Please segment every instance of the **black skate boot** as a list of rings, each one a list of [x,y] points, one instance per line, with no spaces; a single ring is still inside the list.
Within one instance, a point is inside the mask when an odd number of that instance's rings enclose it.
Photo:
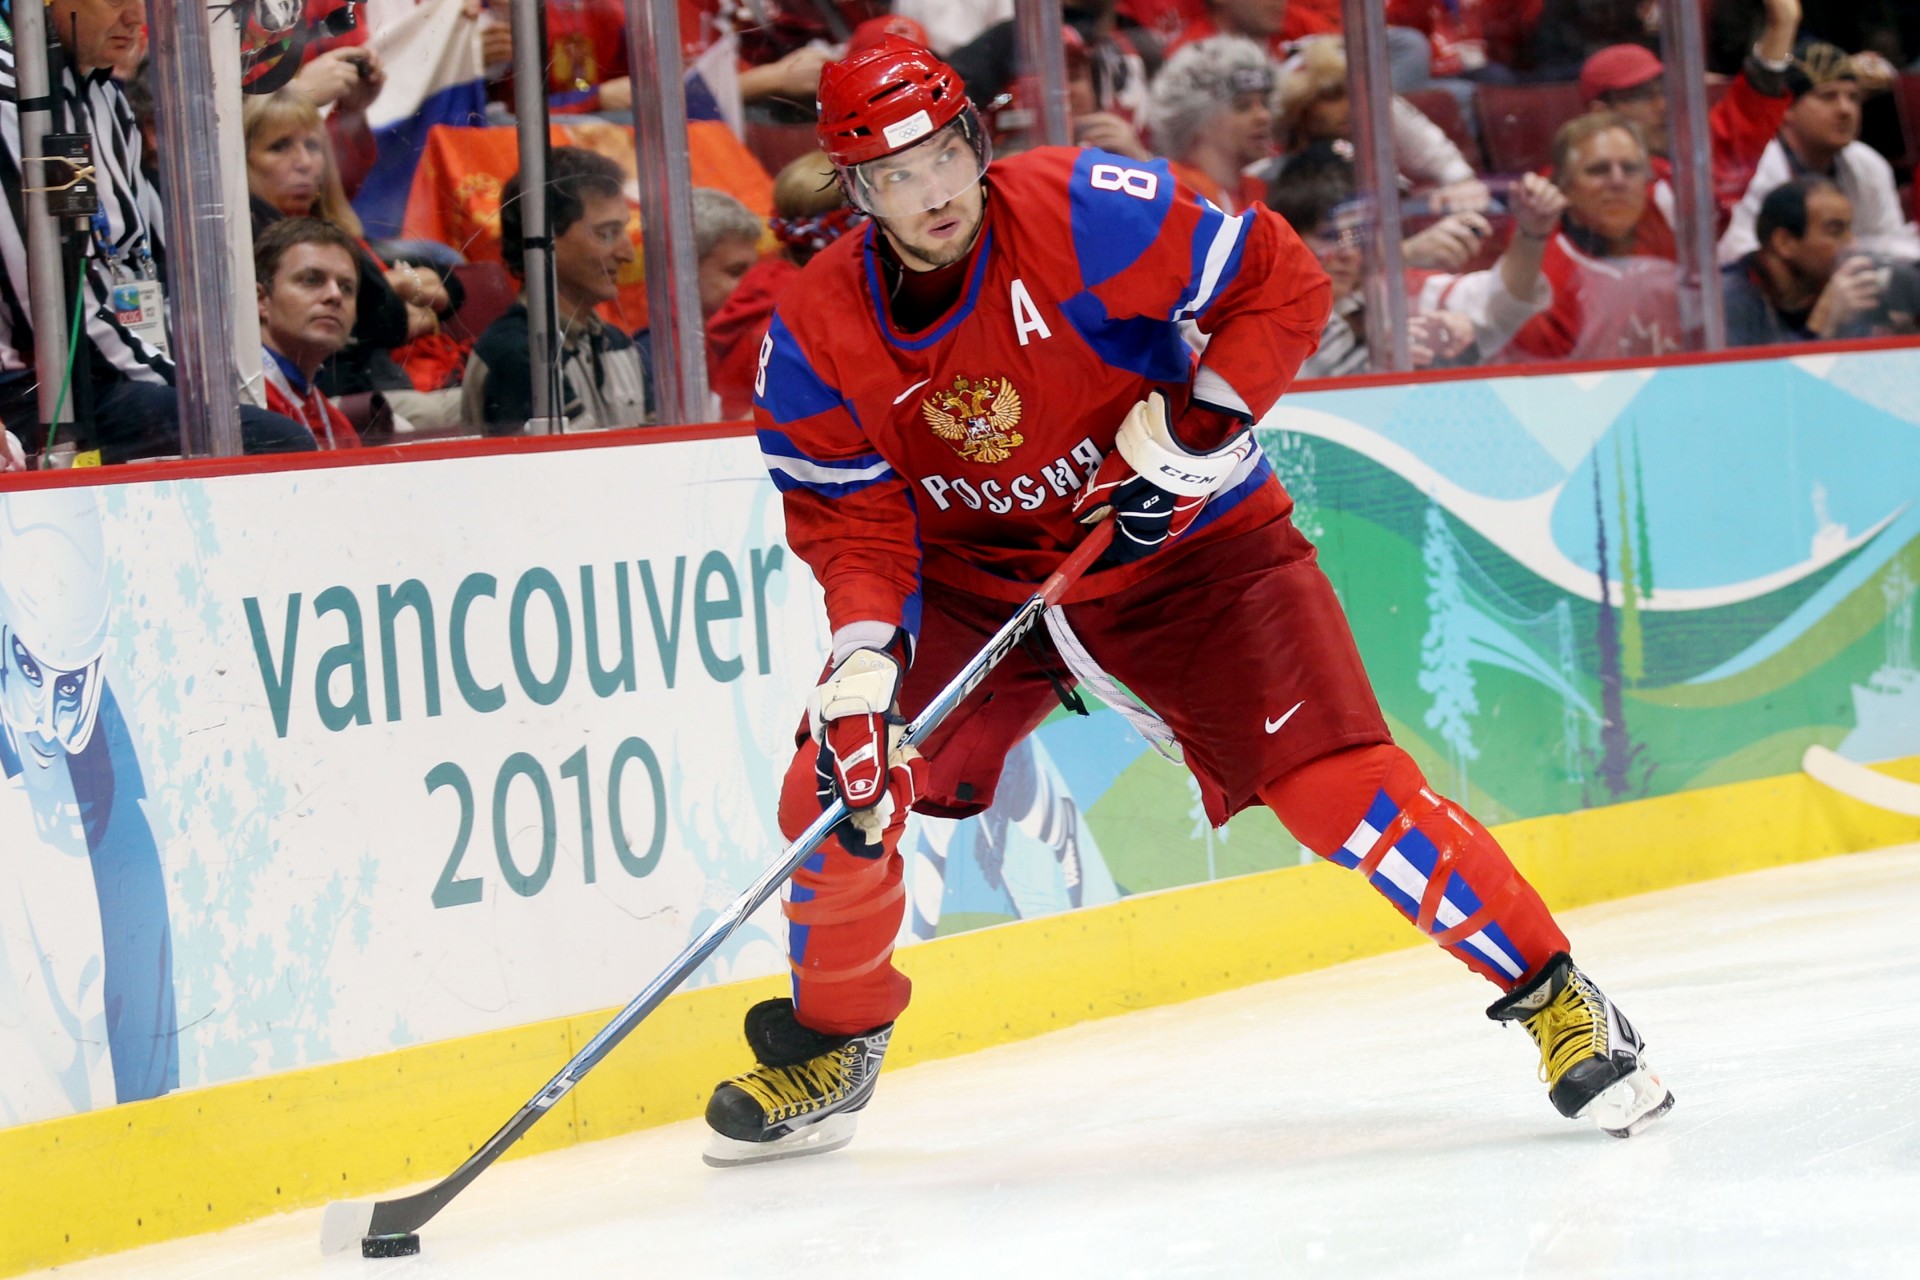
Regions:
[[[1548,1084],[1550,1101],[1564,1117],[1592,1117],[1603,1131],[1615,1137],[1627,1138],[1672,1108],[1675,1098],[1644,1061],[1644,1043],[1626,1018],[1572,962],[1566,953],[1557,953],[1537,976],[1495,1003],[1486,1011],[1494,1021],[1520,1022],[1541,1050],[1541,1078]]]
[[[759,1066],[717,1086],[706,1109],[706,1120],[714,1132],[703,1158],[710,1166],[723,1167],[836,1150],[852,1141],[857,1113],[870,1100],[893,1027],[891,1023],[852,1037],[822,1034],[798,1023],[790,998],[760,1002],[747,1012],[745,1035]]]

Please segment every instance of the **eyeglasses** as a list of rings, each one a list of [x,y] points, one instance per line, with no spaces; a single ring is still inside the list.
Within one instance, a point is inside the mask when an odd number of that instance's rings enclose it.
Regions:
[[[1628,179],[1644,178],[1649,173],[1649,166],[1643,161],[1624,160],[1616,161],[1597,160],[1581,165],[1577,171],[1583,176],[1595,179],[1604,179],[1616,173],[1623,178]]]

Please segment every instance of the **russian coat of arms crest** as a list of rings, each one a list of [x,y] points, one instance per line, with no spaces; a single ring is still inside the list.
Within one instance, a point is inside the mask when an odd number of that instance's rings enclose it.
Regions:
[[[951,387],[936,390],[921,401],[922,414],[933,432],[951,445],[965,460],[986,465],[1003,461],[1025,442],[1017,430],[1022,410],[1020,395],[1006,377],[970,380],[956,374]]]

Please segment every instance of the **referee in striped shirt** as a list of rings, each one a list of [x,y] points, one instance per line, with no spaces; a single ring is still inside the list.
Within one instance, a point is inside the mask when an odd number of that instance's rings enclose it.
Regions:
[[[131,48],[145,20],[144,0],[49,0],[46,20],[66,52],[54,80],[59,129],[90,134],[102,215],[95,220],[81,293],[92,380],[93,440],[108,463],[180,452],[173,364],[166,354],[121,323],[110,300],[117,279],[132,280],[147,260],[158,270],[164,261],[159,193],[141,172],[141,136],[127,98],[112,77],[113,64]],[[20,128],[14,49],[10,38],[0,44],[0,207],[0,421],[31,449],[39,449],[38,377],[60,377],[65,371],[36,371],[23,210]],[[249,454],[314,450],[312,434],[288,418],[245,404],[240,411],[243,445]]]

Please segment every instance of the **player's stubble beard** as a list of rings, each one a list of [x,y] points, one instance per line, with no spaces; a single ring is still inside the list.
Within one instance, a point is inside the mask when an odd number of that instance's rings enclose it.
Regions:
[[[934,225],[950,216],[967,217],[965,206],[977,192],[977,203],[973,203],[971,214],[973,222],[966,234],[944,241],[912,238],[901,230],[900,224],[908,220],[876,218],[904,267],[912,271],[925,272],[948,266],[965,258],[971,253],[984,225],[986,190],[983,182],[937,209],[918,216],[912,220],[914,224]]]

